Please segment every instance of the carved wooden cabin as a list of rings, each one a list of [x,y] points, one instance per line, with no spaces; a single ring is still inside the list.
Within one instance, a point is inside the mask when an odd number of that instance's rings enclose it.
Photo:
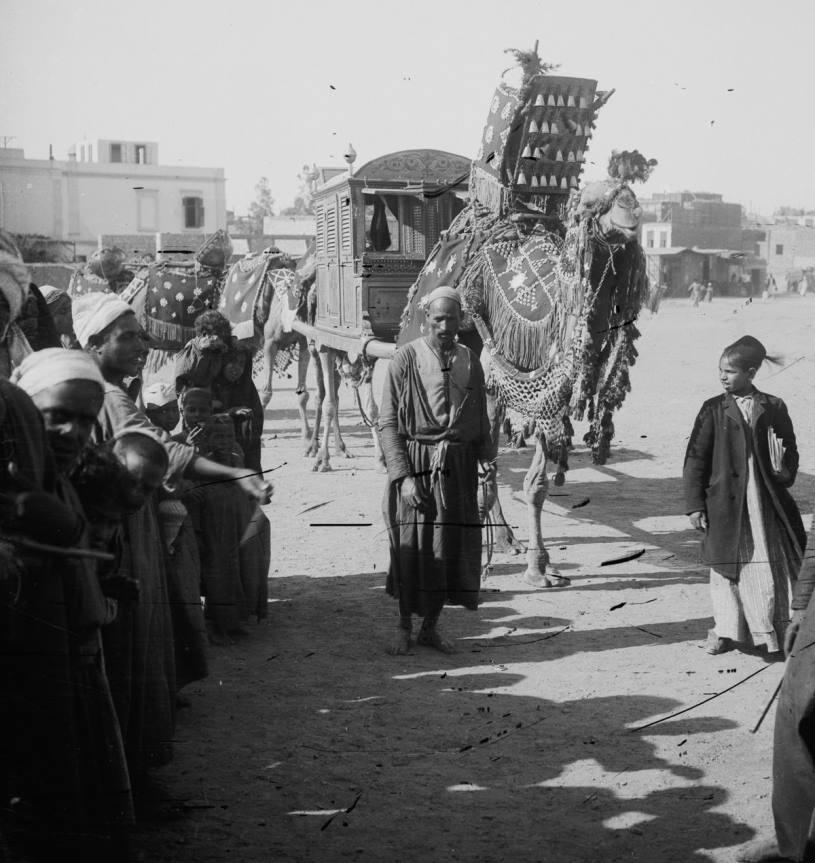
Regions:
[[[423,149],[400,151],[372,160],[351,174],[337,175],[315,193],[317,273],[317,303],[316,324],[322,344],[347,350],[350,337],[356,340],[371,338],[394,342],[399,331],[399,321],[409,289],[441,234],[463,208],[471,166],[470,159],[444,151]]]

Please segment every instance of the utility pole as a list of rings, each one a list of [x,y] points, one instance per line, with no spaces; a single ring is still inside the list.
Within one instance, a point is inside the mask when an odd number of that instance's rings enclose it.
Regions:
[[[9,143],[14,140],[15,140],[17,136],[0,136],[0,145],[3,149],[7,148]]]

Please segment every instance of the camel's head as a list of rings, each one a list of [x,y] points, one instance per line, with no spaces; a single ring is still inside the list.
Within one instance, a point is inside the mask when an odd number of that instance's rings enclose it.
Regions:
[[[642,209],[633,190],[626,184],[617,187],[611,201],[610,207],[598,216],[597,223],[602,234],[608,241],[628,242],[637,237],[642,214]]]
[[[618,153],[614,151],[609,163],[609,180],[589,183],[579,193],[572,205],[573,218],[577,222],[592,219],[602,237],[611,243],[627,243],[637,237],[642,215],[642,209],[628,181],[647,180],[657,160],[647,160],[637,151]]]

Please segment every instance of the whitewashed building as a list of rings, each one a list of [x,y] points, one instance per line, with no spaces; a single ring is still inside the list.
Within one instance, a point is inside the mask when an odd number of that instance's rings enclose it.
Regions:
[[[158,233],[208,234],[226,226],[225,181],[223,168],[160,165],[156,142],[111,140],[82,141],[70,149],[67,160],[25,158],[23,149],[0,148],[0,227],[14,233],[41,234],[51,238],[75,243],[77,254],[90,254],[98,247],[100,235],[132,236],[135,244],[138,239],[154,241]]]

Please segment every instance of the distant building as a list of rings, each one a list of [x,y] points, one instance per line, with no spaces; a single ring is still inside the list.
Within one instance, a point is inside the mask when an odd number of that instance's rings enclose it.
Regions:
[[[783,291],[795,287],[806,273],[815,269],[815,227],[786,222],[780,224],[764,225],[765,239],[759,243],[760,254],[767,259],[768,271],[774,278],[779,290]]]
[[[743,227],[742,208],[739,204],[724,202],[720,194],[679,192],[656,194],[640,201],[643,211],[643,223],[641,229],[641,243],[645,253],[649,278],[666,286],[668,295],[683,296],[692,281],[712,282],[718,293],[742,295],[759,292],[766,277],[766,263],[759,255],[756,237],[763,237],[762,232],[748,231]]]
[[[264,218],[263,223],[264,235],[271,237],[274,244],[282,251],[294,257],[301,257],[305,252],[310,242],[316,235],[316,216],[273,216]]]
[[[131,254],[156,252],[156,235],[205,235],[225,226],[225,181],[223,168],[159,165],[157,142],[106,140],[82,141],[70,149],[67,160],[26,159],[22,149],[0,149],[0,227],[18,234],[42,234],[52,239],[74,242],[78,254],[88,255],[100,246],[101,236],[117,238],[134,249],[125,249]]]

